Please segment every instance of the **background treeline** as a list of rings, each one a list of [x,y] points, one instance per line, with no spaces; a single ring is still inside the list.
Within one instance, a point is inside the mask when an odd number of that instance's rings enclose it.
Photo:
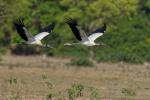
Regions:
[[[22,52],[26,54],[45,53],[48,55],[53,56],[84,57],[88,57],[92,56],[97,61],[113,61],[111,62],[122,61],[134,63],[150,62],[150,0],[0,0],[0,49],[1,53],[8,50],[12,51],[13,53],[22,54]],[[102,26],[106,22],[108,27],[106,34],[102,37],[97,40],[97,42],[103,42],[111,46],[111,48],[102,48],[100,47],[90,48],[82,46],[78,47],[76,46],[68,47],[64,47],[62,43],[68,42],[72,42],[76,41],[70,29],[65,23],[65,18],[69,17],[78,19],[80,25],[82,29],[89,33],[97,28]],[[57,48],[55,49],[40,48],[36,46],[32,46],[22,45],[18,44],[21,40],[19,36],[18,36],[12,23],[16,18],[23,18],[26,25],[30,32],[35,33],[41,30],[44,26],[49,24],[53,21],[57,23],[56,27],[53,34],[46,38],[43,42],[47,41],[53,46]]]

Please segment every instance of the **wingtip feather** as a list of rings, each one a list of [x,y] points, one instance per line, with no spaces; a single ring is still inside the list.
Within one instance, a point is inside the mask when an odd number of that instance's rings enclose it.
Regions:
[[[78,25],[77,20],[72,18],[65,18],[65,22],[70,25]]]
[[[17,26],[24,26],[24,24],[23,19],[19,18],[20,19],[15,19],[13,22],[14,25]]]

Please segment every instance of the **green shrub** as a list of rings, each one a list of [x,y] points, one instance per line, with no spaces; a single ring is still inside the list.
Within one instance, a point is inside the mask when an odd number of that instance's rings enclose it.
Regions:
[[[99,100],[100,98],[99,99],[99,94],[97,89],[93,87],[90,87],[91,97],[92,100],[94,99],[95,100]]]
[[[135,96],[136,95],[135,91],[134,91],[130,89],[123,88],[122,91],[122,93],[126,96]]]
[[[89,67],[93,67],[94,66],[93,62],[92,62],[87,58],[81,57],[83,58],[80,58],[72,59],[70,63],[69,64],[69,65],[82,66]]]
[[[48,78],[46,74],[44,74],[46,73],[42,74],[42,79],[45,80]]]
[[[12,78],[8,79],[9,84],[13,85],[11,84],[17,84],[17,78],[10,77]]]
[[[74,100],[74,99],[83,95],[83,92],[84,86],[80,84],[73,84],[68,90],[69,100]]]
[[[106,49],[98,47],[94,48],[94,50],[97,61],[105,61],[120,62],[120,61],[132,63],[137,63],[150,62],[150,45],[149,47],[150,41],[150,25],[149,12],[148,14],[149,9],[148,0],[144,3],[140,0],[130,1],[130,3],[126,3],[123,1],[116,1],[115,3],[111,0],[104,1],[98,0],[83,0],[79,2],[66,0],[35,0],[31,3],[29,0],[25,1],[17,1],[17,0],[8,3],[9,0],[1,0],[0,3],[1,10],[0,11],[1,18],[0,23],[0,47],[1,47],[0,51],[7,51],[2,48],[10,49],[9,46],[14,43],[19,42],[22,40],[17,33],[14,27],[11,28],[14,18],[23,18],[26,26],[29,31],[35,35],[39,31],[45,26],[53,22],[54,20],[57,24],[53,32],[49,37],[45,43],[51,44],[57,49],[46,49],[42,52],[41,50],[37,52],[34,48],[25,46],[25,45],[18,46],[13,50],[11,49],[13,53],[21,55],[22,54],[38,54],[45,53],[50,56],[85,57],[89,57],[89,50],[87,47],[77,46],[65,47],[61,44],[68,42],[73,42],[76,40],[67,24],[65,24],[65,17],[71,17],[77,19],[80,27],[85,30],[86,33],[89,34],[97,28],[102,26],[104,22],[107,24],[107,30],[105,34],[101,37],[96,40],[97,43],[102,41],[107,44],[111,46],[111,48],[106,48]],[[121,7],[120,3],[123,3],[126,7],[119,9]],[[67,5],[71,3],[73,5]],[[124,11],[124,13],[121,12]]]

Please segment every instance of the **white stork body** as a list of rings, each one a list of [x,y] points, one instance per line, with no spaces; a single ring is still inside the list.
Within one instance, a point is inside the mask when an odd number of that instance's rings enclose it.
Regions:
[[[92,41],[87,41],[80,43],[86,46],[92,46],[96,45],[96,43]]]
[[[52,32],[55,26],[55,24],[53,23],[43,29],[43,31],[38,34],[34,36],[33,36],[29,33],[25,27],[25,26],[22,20],[20,19],[18,19],[18,20],[14,22],[14,26],[16,27],[17,32],[24,41],[28,44],[32,44],[42,46],[44,46],[41,41],[41,40]]]
[[[30,44],[31,44],[34,45],[32,44],[42,46],[44,45],[42,43],[41,40],[35,40],[31,38],[30,40],[25,43]]]
[[[28,38],[30,39],[25,43],[29,44],[33,44],[43,46],[42,42],[41,41],[43,38],[50,34],[51,33],[46,32],[42,32],[38,34],[33,37]]]
[[[104,44],[95,43],[95,40],[99,37],[103,35],[106,30],[106,24],[104,24],[104,26],[98,29],[93,32],[92,33],[90,36],[87,36],[84,31],[82,31],[76,26],[78,25],[76,20],[70,19],[67,21],[67,23],[71,29],[73,33],[79,42],[77,43],[67,43],[64,45],[69,45],[70,46],[71,45],[80,44],[90,47],[88,46],[93,46],[100,45],[104,46]]]
[[[102,45],[104,44],[100,44],[93,42],[95,41],[86,40],[88,41],[80,41],[77,43],[65,43],[64,45],[68,46],[80,44],[90,47],[91,46]]]

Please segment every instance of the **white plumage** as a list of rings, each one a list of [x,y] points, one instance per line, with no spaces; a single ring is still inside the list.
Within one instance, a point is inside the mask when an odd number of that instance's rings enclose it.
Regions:
[[[99,37],[103,35],[105,33],[94,33],[88,37],[89,40],[93,42]]]
[[[52,32],[55,26],[55,23],[53,23],[44,28],[43,31],[42,31],[38,34],[34,36],[31,35],[26,28],[23,22],[23,20],[19,19],[15,21],[14,20],[14,25],[17,31],[17,32],[24,41],[28,44],[33,44],[37,45],[44,46],[41,41],[41,40]]]
[[[34,36],[34,39],[38,41],[43,39],[45,37],[51,33],[46,32],[42,32]]]
[[[104,24],[104,26],[100,28],[99,28],[93,32],[92,33],[90,36],[87,36],[85,32],[79,29],[77,26],[78,25],[76,20],[72,19],[68,19],[67,22],[67,23],[71,29],[73,33],[79,42],[80,43],[67,43],[64,45],[70,45],[81,44],[87,46],[104,45],[103,46],[105,45],[103,44],[95,43],[94,41],[99,37],[103,35],[106,30],[106,24]]]

